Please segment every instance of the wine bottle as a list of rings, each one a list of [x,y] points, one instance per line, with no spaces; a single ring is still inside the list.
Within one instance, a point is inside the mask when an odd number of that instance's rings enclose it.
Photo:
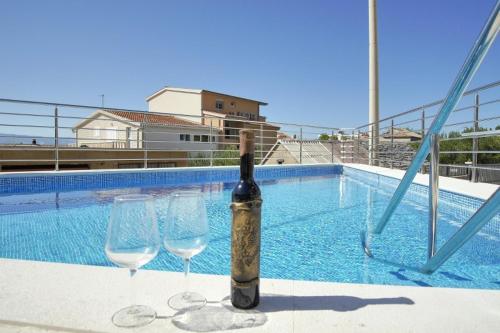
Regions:
[[[255,137],[251,130],[240,130],[240,179],[232,193],[232,202],[231,206],[232,214],[231,249],[231,301],[234,307],[242,309],[249,309],[255,307],[259,304],[260,246],[261,220],[261,207],[262,203],[260,191],[253,177]]]

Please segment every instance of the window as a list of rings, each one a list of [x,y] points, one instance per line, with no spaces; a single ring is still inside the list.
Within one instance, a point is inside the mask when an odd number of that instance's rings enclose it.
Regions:
[[[194,135],[194,141],[196,142],[200,142],[200,135]]]
[[[185,141],[191,141],[191,139],[190,134],[185,134]]]
[[[225,139],[231,139],[236,140],[239,135],[239,130],[235,129],[225,129],[224,134],[225,132]]]
[[[216,141],[216,137],[214,136],[212,136],[212,142],[215,142]]]
[[[202,135],[202,142],[208,142],[209,140],[209,136],[207,135]]]
[[[180,141],[185,141],[185,134],[180,134]]]
[[[221,100],[216,100],[216,106],[215,104],[216,109],[221,110],[223,110],[224,106],[224,102]]]

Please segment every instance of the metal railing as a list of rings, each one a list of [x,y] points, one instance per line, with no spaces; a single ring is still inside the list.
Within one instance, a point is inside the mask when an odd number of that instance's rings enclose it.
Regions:
[[[332,144],[317,139],[324,133],[338,134],[338,128],[278,122],[263,122],[230,115],[222,112],[218,115],[195,115],[113,108],[53,102],[44,102],[8,99],[0,99],[0,166],[3,171],[43,169],[114,168],[140,167],[144,168],[157,167],[235,165],[239,163],[239,129],[249,128],[255,131],[257,141],[255,159],[258,164],[285,164],[316,163],[314,156],[319,152],[303,150],[312,142],[322,147],[323,155],[328,155],[328,159],[322,158],[320,163],[331,163],[340,159],[330,148]],[[266,119],[254,115],[253,119]],[[296,147],[289,142],[298,142]]]
[[[440,142],[441,148],[439,160],[440,175],[466,179],[476,182],[480,181],[494,183],[500,183],[500,130],[494,130],[500,126],[499,108],[500,104],[500,80],[470,90],[464,93],[464,100],[461,106],[454,109],[451,116],[453,120],[443,126],[440,136]],[[445,101],[439,100],[380,120],[377,124],[379,128],[378,145],[372,147],[375,157],[370,160],[369,154],[358,156],[362,163],[391,168],[407,169],[422,142],[422,138],[427,134],[429,121],[435,117],[438,109]],[[365,147],[366,151],[370,150],[368,129],[375,124],[367,124],[351,129],[340,129],[345,132],[354,132],[354,145]],[[428,172],[429,166],[429,161],[425,161],[420,171],[424,173]],[[450,176],[450,172],[459,168],[460,172],[454,171]],[[347,159],[348,155],[343,155],[342,159]]]
[[[236,165],[240,159],[237,150],[238,130],[247,126],[256,130],[257,143],[255,156],[257,164],[344,163],[356,163],[369,164],[369,145],[368,124],[354,128],[339,128],[277,122],[262,122],[221,114],[224,118],[215,116],[178,114],[114,108],[105,108],[101,119],[95,119],[96,112],[101,112],[102,107],[51,102],[41,102],[6,99],[0,99],[0,166],[3,171],[45,169],[110,168]],[[500,135],[500,131],[494,129],[500,122],[498,107],[500,100],[500,80],[468,91],[464,94],[473,98],[472,103],[465,101],[465,105],[455,109],[456,121],[446,125],[441,137],[440,175],[494,183],[500,182],[500,148],[495,145]],[[406,169],[421,142],[420,136],[427,133],[426,123],[434,116],[432,107],[438,108],[442,99],[380,120],[379,146],[374,147],[376,157],[371,164],[392,168]],[[170,116],[190,122],[190,126],[176,126],[151,122],[149,117]],[[142,115],[143,121],[135,122],[110,114],[119,111]],[[414,136],[400,139],[397,134],[403,126],[409,127],[413,124],[423,125],[407,132]],[[430,165],[426,162],[420,171],[427,172]],[[114,122],[113,126],[97,124],[103,121]],[[485,125],[491,127],[493,131],[482,131]],[[450,131],[461,127],[462,133]]]
[[[431,152],[431,164],[429,180],[429,205],[430,209],[429,216],[428,239],[428,260],[422,271],[430,273],[438,268],[469,239],[474,235],[492,218],[500,211],[500,197],[498,189],[475,214],[463,225],[461,229],[450,238],[436,254],[436,231],[438,196],[439,142],[439,135],[458,103],[493,42],[500,28],[499,24],[500,14],[500,0],[498,0],[473,47],[459,72],[438,112],[435,116],[426,134],[424,136],[425,126],[423,128],[421,142],[402,179],[392,196],[381,218],[376,226],[367,232],[379,235],[384,229],[395,210],[400,204],[418,172]],[[477,95],[474,111],[474,124],[472,132],[476,133],[478,128],[479,98]],[[366,254],[371,253],[366,243],[366,235],[361,239]],[[460,122],[452,125],[463,124],[467,122]],[[476,146],[475,154],[477,154],[477,141]],[[372,150],[369,158],[373,156]]]

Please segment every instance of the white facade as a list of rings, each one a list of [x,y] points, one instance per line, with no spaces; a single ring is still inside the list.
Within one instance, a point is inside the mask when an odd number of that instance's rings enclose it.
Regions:
[[[211,132],[209,127],[194,124],[193,126],[169,125],[158,123],[150,124],[146,127],[142,124],[102,110],[96,112],[86,120],[79,123],[72,129],[76,133],[77,147],[86,146],[90,148],[145,148],[153,150],[184,151],[195,154],[210,150],[210,148],[216,149],[218,140],[218,134],[215,129]]]
[[[90,116],[91,120],[83,122],[75,126],[74,130],[78,147],[84,146],[96,148],[142,148],[142,133],[139,123],[125,120],[108,113],[101,112],[97,112]]]
[[[210,129],[200,128],[177,127],[151,126],[144,129],[145,146],[149,149],[163,149],[183,151],[194,153],[210,150],[211,144],[213,149],[216,149],[217,136],[214,132],[211,140],[210,137]],[[212,140],[212,145],[210,142]]]

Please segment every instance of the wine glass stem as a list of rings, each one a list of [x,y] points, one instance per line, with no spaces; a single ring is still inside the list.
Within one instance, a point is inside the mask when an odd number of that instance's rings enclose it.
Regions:
[[[130,269],[129,274],[130,272],[130,303],[131,305],[135,305],[136,303],[136,292],[134,275],[137,273],[137,269]]]
[[[189,293],[190,287],[189,279],[190,263],[190,258],[184,258],[184,264],[185,288],[185,292],[186,294]]]

